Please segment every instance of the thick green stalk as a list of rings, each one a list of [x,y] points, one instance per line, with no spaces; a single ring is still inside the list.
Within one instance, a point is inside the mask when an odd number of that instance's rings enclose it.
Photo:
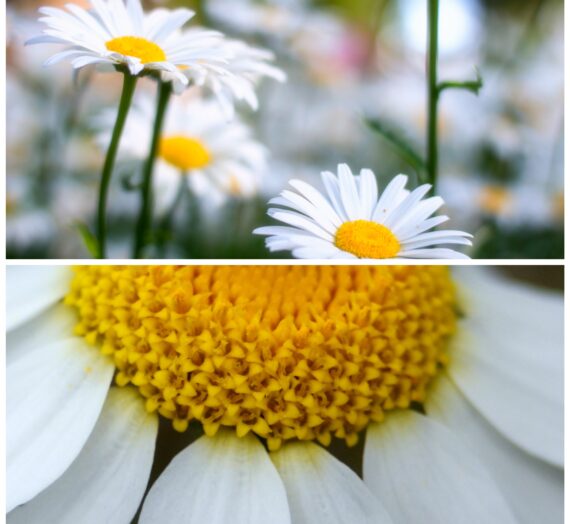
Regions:
[[[426,164],[428,179],[429,183],[432,184],[432,192],[435,192],[438,174],[438,118],[437,118],[439,94],[437,64],[438,66],[438,50],[439,0],[428,0],[428,45],[427,68],[427,141]]]
[[[137,77],[125,71],[124,76],[123,87],[116,120],[113,130],[111,140],[106,156],[102,171],[99,192],[97,218],[97,228],[96,232],[98,244],[98,258],[106,258],[106,210],[108,190],[116,157],[120,139],[131,104],[132,98],[136,87]]]
[[[158,151],[164,118],[169,100],[172,92],[171,83],[167,82],[160,82],[158,90],[158,95],[156,112],[150,149],[144,168],[141,189],[141,207],[138,221],[136,231],[135,241],[133,254],[134,258],[141,258],[144,248],[149,239],[149,231],[152,220],[152,179],[154,164]]]

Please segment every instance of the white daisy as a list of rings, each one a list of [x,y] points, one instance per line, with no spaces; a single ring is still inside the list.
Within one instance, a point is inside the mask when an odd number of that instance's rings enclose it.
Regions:
[[[180,83],[187,84],[188,80],[181,70],[189,67],[196,71],[212,71],[212,66],[220,67],[227,62],[217,44],[222,36],[216,32],[195,29],[190,33],[184,33],[180,30],[194,15],[193,11],[183,8],[171,10],[156,9],[144,14],[140,0],[89,0],[93,9],[87,10],[75,4],[67,4],[65,9],[42,7],[39,12],[45,16],[40,19],[47,26],[42,35],[29,40],[28,44],[46,43],[65,44],[67,48],[48,59],[46,66],[62,60],[70,60],[74,68],[79,68],[92,64],[100,64],[116,66],[126,66],[132,75],[138,75],[144,72],[167,72]]]
[[[207,198],[210,202],[219,203],[229,196],[240,197],[249,197],[257,192],[259,182],[266,170],[267,154],[265,148],[252,137],[250,128],[238,119],[228,122],[221,108],[214,102],[177,97],[172,100],[166,116],[153,179],[156,211],[160,214],[170,208],[180,187],[180,176],[186,177],[189,188],[196,194]],[[142,95],[136,100],[127,120],[120,148],[121,153],[139,159],[144,159],[148,152],[154,115],[154,100]],[[113,111],[103,115],[100,124],[106,128],[98,140],[102,144],[108,143],[114,118]]]
[[[359,176],[354,176],[347,164],[339,164],[337,176],[330,172],[322,172],[322,179],[326,192],[326,196],[307,183],[295,179],[289,182],[299,193],[286,190],[269,202],[284,208],[270,208],[267,215],[288,225],[256,228],[253,233],[270,236],[265,242],[270,251],[291,250],[294,257],[311,259],[354,258],[384,259],[389,258],[469,258],[465,255],[450,249],[432,247],[441,244],[471,245],[470,234],[456,230],[427,231],[448,220],[448,216],[430,216],[445,203],[440,197],[433,197],[422,200],[432,187],[428,184],[422,185],[411,192],[405,189],[408,176],[398,175],[388,185],[379,198],[376,177],[370,169],[362,169]]]
[[[238,32],[246,35],[259,34],[266,38],[270,38],[274,40],[281,40],[289,36],[305,24],[311,18],[321,15],[321,11],[316,12],[307,6],[303,0],[261,2],[249,0],[211,0],[204,5],[208,16],[221,25],[226,27],[234,33]]]
[[[184,72],[188,79],[184,84],[173,78],[173,87],[176,92],[181,92],[187,84],[201,87],[213,94],[229,117],[233,116],[235,103],[244,101],[255,111],[258,107],[258,99],[256,93],[256,89],[262,78],[267,77],[283,83],[286,79],[286,74],[280,69],[269,63],[275,58],[271,51],[264,49],[252,47],[241,41],[225,39],[219,41],[217,45],[220,55],[226,57],[228,64],[224,68],[212,67],[199,69],[195,68],[185,68]],[[195,28],[187,31],[188,38],[192,38]],[[167,72],[164,77],[170,80]]]
[[[505,281],[504,277],[472,267],[457,271],[455,286],[446,267],[436,266],[312,266],[202,267],[82,266],[73,273],[66,267],[10,266],[7,272],[7,505],[9,523],[130,522],[142,500],[152,464],[159,414],[183,432],[192,420],[201,422],[206,434],[179,453],[152,486],[144,502],[139,522],[277,523],[335,522],[475,524],[488,523],[556,524],[563,521],[563,297]],[[363,480],[311,439],[327,445],[334,436],[353,444],[366,427]],[[109,387],[114,373],[119,387]],[[268,442],[269,454],[258,437]]]

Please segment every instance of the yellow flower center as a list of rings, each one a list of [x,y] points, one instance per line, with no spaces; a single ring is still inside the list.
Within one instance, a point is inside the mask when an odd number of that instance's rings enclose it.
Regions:
[[[112,358],[117,370],[115,380],[119,386],[133,385],[146,400],[146,409],[172,420],[175,430],[184,431],[192,420],[200,421],[206,434],[214,435],[220,426],[234,427],[238,437],[252,432],[266,439],[270,449],[277,449],[285,439],[317,439],[326,446],[334,435],[352,445],[358,440],[358,433],[372,421],[382,421],[385,412],[423,402],[429,382],[447,360],[446,348],[456,323],[454,287],[446,266],[367,267],[301,266],[154,266],[78,266],[65,302],[76,310],[79,319],[74,332]]]
[[[396,236],[386,227],[382,225],[371,221],[363,220],[354,220],[342,224],[338,229],[335,236],[335,245],[340,249],[355,255],[360,258],[383,259],[396,257],[400,250],[400,244]]]
[[[508,208],[511,202],[511,194],[507,188],[499,186],[486,186],[481,192],[479,196],[479,202],[482,210],[493,215],[498,215]]]
[[[127,56],[138,58],[142,64],[157,62],[162,62],[167,60],[166,55],[162,48],[155,43],[141,37],[131,36],[124,36],[111,39],[105,43],[107,49],[112,52]]]
[[[181,170],[187,170],[203,168],[209,164],[212,159],[208,150],[202,142],[196,139],[180,135],[161,138],[160,144],[160,156],[167,162]]]

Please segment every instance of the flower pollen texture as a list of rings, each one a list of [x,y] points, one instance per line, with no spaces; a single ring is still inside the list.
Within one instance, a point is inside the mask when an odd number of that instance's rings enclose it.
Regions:
[[[455,290],[447,267],[437,266],[330,267],[326,266],[82,266],[77,268],[65,302],[76,310],[79,319],[74,332],[112,358],[117,369],[115,380],[119,386],[134,385],[146,400],[146,409],[172,420],[175,430],[184,431],[192,420],[200,421],[206,434],[214,435],[220,426],[234,427],[238,437],[252,432],[265,439],[270,449],[278,449],[285,439],[316,440],[327,446],[333,436],[355,445],[359,433],[372,421],[381,421],[387,411],[406,408],[424,401],[429,383],[447,361],[446,347],[456,325]]]
[[[166,54],[159,45],[144,38],[133,36],[122,36],[110,40],[105,43],[107,50],[126,56],[137,58],[140,60],[141,64],[145,64],[157,62],[162,62],[167,60]]]
[[[386,226],[367,220],[354,220],[342,224],[335,233],[335,245],[340,249],[361,258],[380,259],[393,258],[400,252],[400,244],[396,236]]]

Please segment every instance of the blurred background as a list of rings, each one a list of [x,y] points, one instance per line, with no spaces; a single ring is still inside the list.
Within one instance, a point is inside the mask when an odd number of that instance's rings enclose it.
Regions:
[[[285,187],[290,178],[300,178],[319,186],[319,171],[335,169],[337,162],[347,162],[355,171],[365,166],[374,170],[382,187],[399,172],[407,173],[415,186],[419,178],[416,155],[423,155],[425,139],[425,0],[247,0],[146,1],[146,8],[184,6],[197,10],[197,22],[275,52],[276,62],[289,76],[286,84],[266,80],[259,88],[260,108],[256,113],[243,106],[237,111],[271,155],[255,197],[230,196],[222,205],[189,196],[176,210],[154,256],[177,258],[267,258],[262,238],[250,234],[255,227],[272,223],[266,215],[267,201]],[[478,97],[467,91],[446,90],[440,102],[440,172],[437,192],[445,199],[450,228],[467,230],[476,236],[470,255],[475,258],[563,258],[563,0],[441,0],[440,45],[440,79],[465,80],[475,78],[477,67],[485,83]],[[97,144],[97,118],[105,109],[118,107],[121,76],[84,69],[76,76],[66,62],[46,69],[41,65],[59,46],[23,46],[24,41],[40,32],[36,9],[42,5],[64,5],[63,1],[7,0],[7,253],[9,258],[89,258],[76,224],[93,224],[103,152]],[[128,178],[141,166],[118,162],[109,199],[110,256],[128,258],[139,203],[137,191],[129,190]],[[138,89],[154,93],[154,83],[143,79]]]

